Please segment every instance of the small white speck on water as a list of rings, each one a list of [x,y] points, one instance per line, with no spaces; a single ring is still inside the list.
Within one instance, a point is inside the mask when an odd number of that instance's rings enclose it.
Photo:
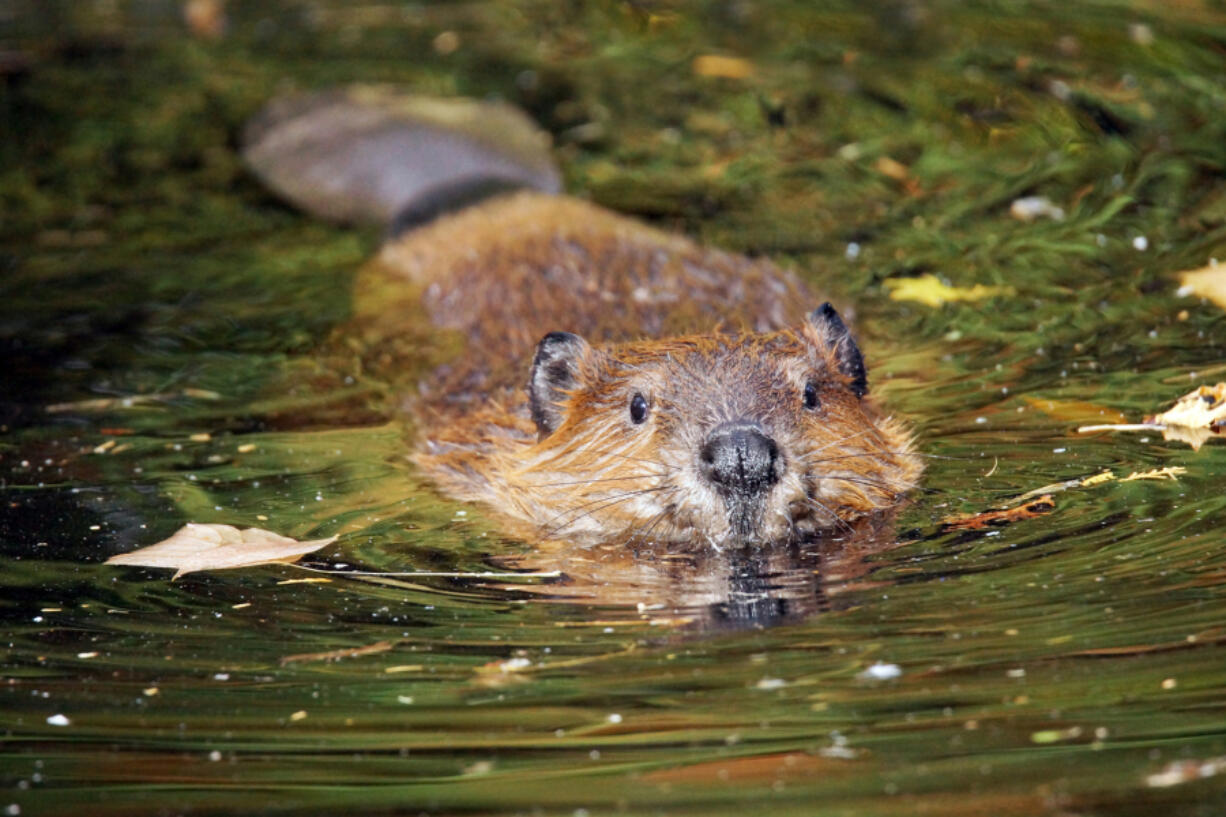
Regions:
[[[876,662],[860,673],[858,677],[870,680],[890,680],[898,678],[903,674],[900,666],[892,663]]]

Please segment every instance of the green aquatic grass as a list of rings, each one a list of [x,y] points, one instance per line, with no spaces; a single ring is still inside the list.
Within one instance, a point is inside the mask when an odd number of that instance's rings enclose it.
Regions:
[[[174,3],[19,3],[0,47],[27,54],[33,67],[0,83],[0,340],[8,378],[0,398],[0,607],[8,643],[0,685],[0,803],[28,814],[268,813],[1035,815],[1216,815],[1226,801],[1221,775],[1160,788],[1146,782],[1170,764],[1224,757],[1221,444],[1197,452],[1144,435],[1079,437],[1035,401],[1086,402],[1136,418],[1223,374],[1224,310],[1176,295],[1174,273],[1226,257],[1225,13],[1216,3],[988,3],[540,3],[232,3],[229,33],[214,43],[185,35]],[[924,486],[898,523],[899,547],[870,555],[861,575],[820,584],[822,614],[763,630],[703,629],[668,610],[638,612],[628,591],[566,602],[566,583],[333,575],[327,584],[281,583],[320,575],[282,566],[184,577],[100,565],[105,556],[159,539],[187,521],[259,525],[297,536],[342,534],[312,564],[370,571],[497,571],[528,546],[504,538],[477,509],[439,499],[412,471],[394,382],[410,382],[437,350],[408,350],[409,368],[394,378],[374,364],[350,319],[357,267],[378,248],[379,232],[322,226],[277,203],[244,173],[236,149],[244,120],[276,92],[354,82],[393,82],[431,93],[503,97],[524,107],[553,134],[570,191],[673,230],[790,265],[856,316],[876,392],[915,424],[930,465]],[[1052,513],[1002,528],[956,532],[939,523],[1056,481],[1178,465],[1188,470],[1178,482],[1115,482],[1062,492]],[[890,300],[883,280],[930,272],[957,286],[1009,284],[1017,296],[935,308]],[[741,57],[753,67],[744,80],[694,76],[691,61],[702,53]],[[46,405],[136,395],[163,395],[140,408],[41,412]],[[1050,197],[1065,219],[1017,222],[1009,204],[1027,194]],[[283,658],[384,643],[386,650],[329,662]],[[876,662],[899,665],[900,677],[876,682],[862,673]],[[439,54],[439,33],[452,31],[459,48]]]

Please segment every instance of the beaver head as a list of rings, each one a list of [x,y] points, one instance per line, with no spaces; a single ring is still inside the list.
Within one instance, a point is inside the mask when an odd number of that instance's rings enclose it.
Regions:
[[[553,536],[607,541],[616,536],[643,542],[708,542],[717,546],[788,541],[892,505],[915,483],[921,469],[908,435],[897,422],[879,417],[867,397],[867,378],[861,352],[835,310],[828,303],[810,314],[801,327],[768,333],[714,333],[597,348],[572,333],[550,332],[538,344],[528,385],[528,406],[538,439],[500,457],[497,493],[513,493],[521,515]]]

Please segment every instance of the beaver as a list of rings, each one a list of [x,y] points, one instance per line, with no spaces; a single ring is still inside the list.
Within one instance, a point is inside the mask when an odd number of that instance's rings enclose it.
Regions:
[[[352,201],[394,227],[374,265],[418,294],[432,327],[462,338],[462,350],[423,379],[408,405],[418,432],[413,460],[447,496],[481,503],[526,536],[586,544],[618,542],[725,547],[795,542],[897,506],[923,470],[906,427],[880,411],[870,396],[863,354],[833,305],[821,302],[794,274],[771,263],[704,247],[557,191],[558,176],[549,162],[523,148],[531,139],[506,137],[516,148],[498,153],[480,127],[481,115],[432,119],[394,94],[364,91],[310,96],[276,104],[259,118],[248,141],[247,161],[275,190],[322,215],[349,221]],[[499,107],[500,129],[519,129]],[[317,195],[303,179],[327,179]],[[381,162],[398,169],[370,177]],[[448,176],[447,162],[465,168]]]

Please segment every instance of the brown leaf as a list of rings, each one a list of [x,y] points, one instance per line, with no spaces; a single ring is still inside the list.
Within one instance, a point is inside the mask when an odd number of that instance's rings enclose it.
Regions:
[[[1180,285],[1179,294],[1193,294],[1211,301],[1220,307],[1226,309],[1226,264],[1216,264],[1193,270],[1180,273]]]
[[[1024,396],[1023,400],[1029,406],[1058,419],[1073,422],[1122,423],[1127,422],[1127,417],[1122,413],[1110,408],[1086,401],[1066,401]]]
[[[1003,510],[994,510],[971,514],[954,515],[941,522],[944,528],[950,530],[978,530],[991,526],[997,526],[1032,518],[1052,511],[1056,507],[1052,495],[1047,494],[1016,507]]]
[[[692,71],[696,76],[725,78],[732,79],[744,79],[754,74],[754,66],[751,62],[740,58],[716,55],[701,55],[694,58],[692,65]]]
[[[166,540],[131,552],[110,557],[105,564],[114,564],[172,568],[177,570],[172,580],[190,572],[245,567],[274,563],[290,563],[307,554],[335,541],[337,537],[302,542],[259,528],[239,529],[229,525],[188,523]]]

